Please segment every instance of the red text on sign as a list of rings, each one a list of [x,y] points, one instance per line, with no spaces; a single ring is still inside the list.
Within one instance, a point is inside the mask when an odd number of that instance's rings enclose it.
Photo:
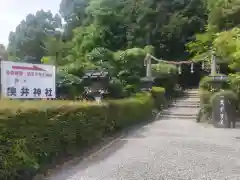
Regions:
[[[37,77],[52,77],[52,74],[51,73],[41,72],[27,72],[26,75],[29,76],[34,77],[32,76]],[[7,75],[14,76],[22,76],[25,74],[21,71],[16,71],[10,70],[12,71],[8,70],[6,72]]]

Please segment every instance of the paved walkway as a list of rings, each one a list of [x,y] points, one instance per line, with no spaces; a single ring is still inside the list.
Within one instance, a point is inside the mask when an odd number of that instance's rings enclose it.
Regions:
[[[72,167],[67,168],[60,171],[48,178],[48,180],[227,180],[240,180],[240,129],[217,129],[207,124],[199,124],[195,122],[194,117],[198,109],[196,105],[198,100],[196,96],[195,92],[190,92],[190,97],[176,103],[176,105],[164,112],[164,115],[157,120],[134,131],[129,133],[125,136],[118,139],[113,142],[107,147],[101,151]]]

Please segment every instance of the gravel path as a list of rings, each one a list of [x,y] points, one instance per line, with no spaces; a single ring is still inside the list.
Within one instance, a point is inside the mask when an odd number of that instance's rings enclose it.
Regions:
[[[72,167],[66,168],[49,177],[48,180],[228,180],[240,180],[240,129],[217,129],[207,124],[198,124],[192,120],[174,118],[170,119],[162,118],[140,128],[112,142],[109,146],[80,162],[76,165]]]

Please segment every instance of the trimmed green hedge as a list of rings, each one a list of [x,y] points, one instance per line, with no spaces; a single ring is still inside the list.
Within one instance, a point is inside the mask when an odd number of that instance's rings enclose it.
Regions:
[[[152,110],[154,106],[153,100],[149,94],[138,94],[136,97],[120,100],[109,101],[102,104],[67,101],[14,101],[4,100],[0,101],[0,132],[1,130],[0,139],[0,179],[19,180],[24,180],[31,179],[34,174],[40,169],[46,165],[50,164],[58,158],[67,155],[71,155],[85,147],[103,138],[106,134],[115,132],[132,124],[147,120],[152,116]],[[153,88],[161,93],[156,96],[160,106],[164,90],[161,88]]]
[[[165,94],[165,88],[159,87],[153,87],[151,93],[154,100],[155,107],[159,110],[162,109],[162,108],[166,101]]]
[[[156,64],[152,65],[153,72],[153,76],[156,77],[155,82],[155,86],[159,86],[164,87],[166,92],[165,93],[166,96],[170,96],[174,95],[175,86],[176,86],[178,80],[178,76],[177,69],[176,65],[169,64],[165,64],[159,63],[160,64]]]
[[[200,89],[199,93],[200,101],[200,105],[205,105],[210,104],[210,100],[211,96],[215,93],[213,92],[211,92],[206,90]]]
[[[213,94],[210,99],[210,103],[213,104],[213,100],[217,97],[218,97],[222,96],[227,97],[228,100],[230,100],[235,103],[238,101],[238,97],[237,96],[234,92],[235,91],[229,90],[223,90],[225,91],[220,91],[216,93]]]
[[[240,105],[240,73],[235,73],[237,74],[233,74],[229,75],[229,83],[232,91],[233,90],[235,92],[238,98],[238,102]]]

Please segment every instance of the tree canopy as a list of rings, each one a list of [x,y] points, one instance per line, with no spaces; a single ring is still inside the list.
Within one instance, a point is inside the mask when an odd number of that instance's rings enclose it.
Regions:
[[[190,42],[207,35],[195,35],[201,33],[205,33],[207,26],[211,29],[216,26],[221,29],[223,25],[217,24],[215,19],[208,16],[214,17],[218,10],[216,9],[211,14],[209,8],[216,8],[216,5],[210,5],[215,1],[209,0],[186,0],[182,1],[176,0],[123,0],[119,1],[101,0],[62,0],[59,6],[59,14],[54,14],[41,10],[34,14],[30,14],[17,26],[15,31],[10,33],[9,38],[9,44],[7,50],[8,56],[15,60],[20,61],[54,64],[60,69],[70,74],[81,77],[84,70],[95,68],[107,69],[113,77],[117,79],[123,84],[133,84],[139,81],[140,77],[144,76],[145,70],[143,66],[143,61],[146,53],[150,52],[159,58],[178,61],[189,59],[193,54],[197,52],[199,47]],[[213,43],[206,37],[202,44],[208,43],[202,50],[204,52],[207,47]],[[226,13],[222,18],[231,17],[230,13]],[[225,11],[229,10],[227,6]],[[237,20],[231,23],[236,23]],[[210,28],[210,23],[213,24]],[[186,47],[189,42],[190,45]]]
[[[202,60],[204,59],[201,57],[205,57],[211,55],[213,50],[217,57],[218,57],[218,61],[227,63],[231,69],[239,69],[240,65],[240,57],[239,46],[240,42],[239,39],[240,31],[239,27],[240,21],[239,22],[240,8],[240,0],[207,0],[208,14],[208,22],[205,29],[205,32],[201,34],[197,34],[195,40],[187,44],[189,51],[193,56],[194,58]]]
[[[17,27],[15,31],[10,33],[8,51],[10,55],[24,60],[25,57],[33,57],[37,63],[44,56],[50,56],[45,50],[45,39],[59,37],[58,28],[62,28],[61,21],[61,16],[65,21],[63,38],[68,44],[70,52],[64,53],[62,58],[69,56],[79,59],[83,58],[85,54],[93,50],[94,48],[103,47],[113,51],[123,50],[136,47],[141,48],[147,45],[152,45],[156,51],[156,55],[166,59],[181,59],[189,57],[185,51],[185,43],[193,38],[194,34],[203,30],[207,20],[206,9],[205,4],[203,0],[188,0],[184,1],[170,0],[163,0],[159,1],[155,0],[148,1],[144,0],[127,0],[121,1],[99,0],[71,0],[73,1],[62,0],[60,4],[60,15],[54,15],[50,12],[39,11],[35,14],[29,14]],[[53,44],[52,47],[47,47],[48,51],[54,52],[57,48],[59,51],[59,45],[53,48]],[[58,44],[57,39],[54,45]]]
[[[56,15],[53,15],[50,11],[46,12],[42,10],[39,11],[35,13],[37,14],[31,14],[27,15],[26,19],[21,21],[21,22],[16,28],[15,32],[11,32],[9,36],[9,40],[8,51],[10,55],[10,56],[14,56],[18,58],[23,61],[25,60],[29,60],[35,62],[40,62],[40,59],[45,55],[44,44],[44,39],[57,36],[59,33],[56,29],[61,27],[61,20],[60,16]]]

